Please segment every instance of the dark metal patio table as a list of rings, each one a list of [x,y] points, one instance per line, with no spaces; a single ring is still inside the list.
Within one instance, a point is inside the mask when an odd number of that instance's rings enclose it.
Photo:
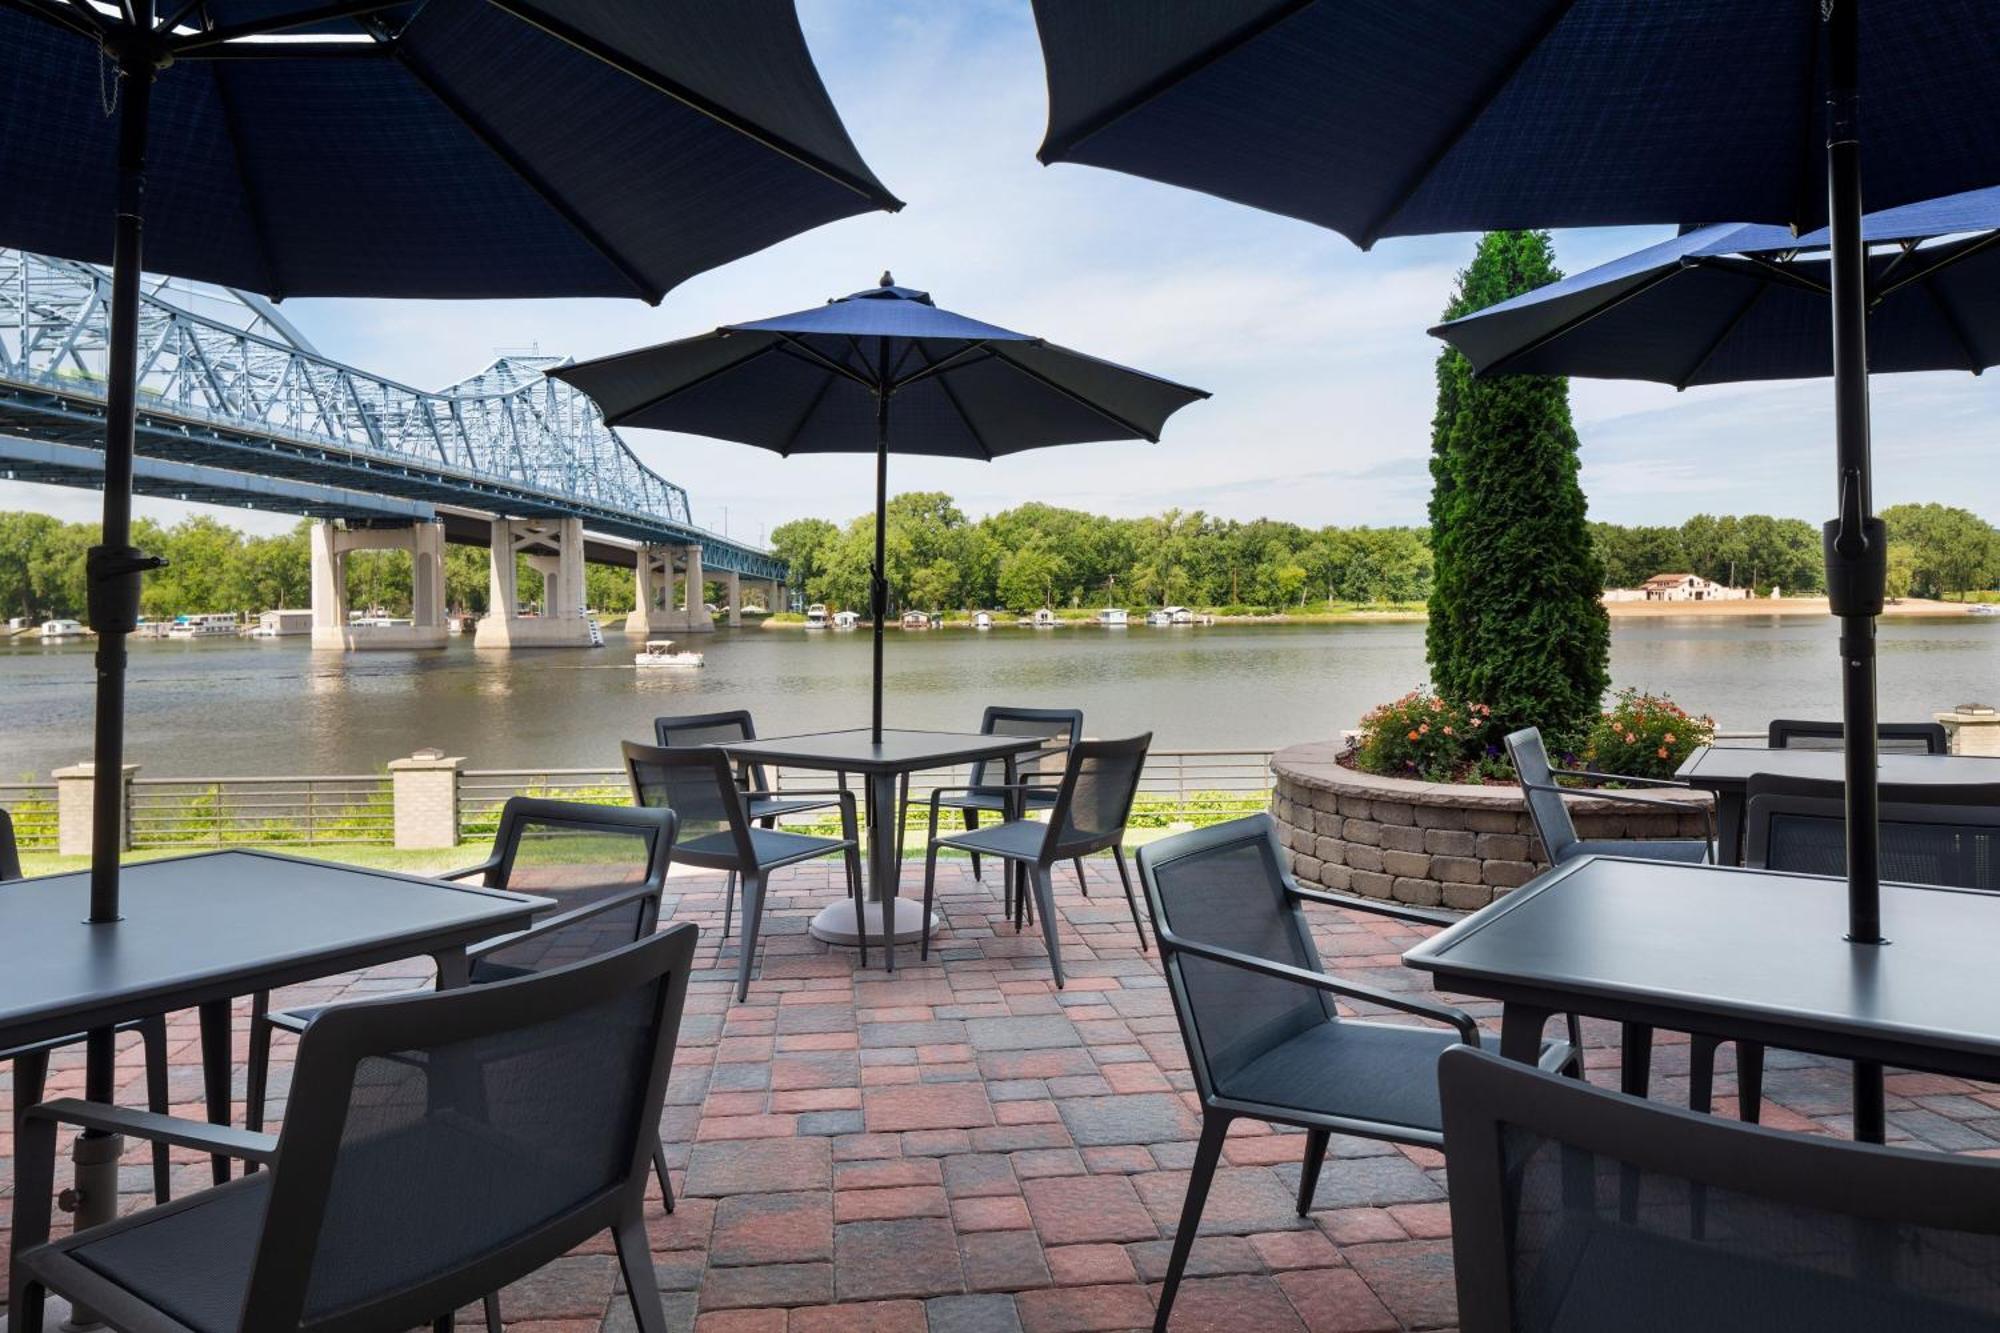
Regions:
[[[467,945],[528,926],[535,913],[554,905],[547,899],[384,871],[342,866],[266,852],[227,850],[129,865],[122,869],[122,918],[114,923],[88,925],[90,881],[87,871],[25,879],[0,888],[0,1049],[115,1025],[127,1020],[193,1006],[199,1009],[208,1118],[227,1125],[230,1115],[230,1004],[238,996],[424,954],[437,963],[441,988],[465,983]],[[227,1178],[227,1160],[215,1158],[216,1182]]]
[[[1503,1002],[1501,1054],[1533,1063],[1544,1024],[1556,1014],[1576,1013],[1667,1030],[1743,1039],[1857,1062],[1857,1076],[1884,1065],[2000,1082],[2000,990],[1980,983],[1991,969],[1991,942],[2000,932],[2000,894],[1907,884],[1882,885],[1885,946],[1848,943],[1843,879],[1611,857],[1587,857],[1558,868],[1406,952],[1404,964],[1431,973],[1439,990]],[[1855,1137],[1880,1142],[1883,1130],[1879,1098],[1870,1108],[1857,1104]]]
[[[923,925],[921,904],[897,898],[902,855],[902,830],[892,828],[899,810],[898,783],[910,773],[956,767],[984,760],[1001,760],[1008,785],[1018,781],[1018,758],[1043,746],[1044,738],[1036,736],[888,729],[874,742],[868,727],[722,744],[732,759],[772,766],[857,774],[866,781],[868,834],[868,901],[883,904],[884,921],[894,920],[894,933],[870,931],[871,937],[906,943],[919,939]],[[812,922],[811,934],[825,942],[847,945],[859,943],[853,902],[844,899],[823,909]],[[885,941],[888,970],[895,970],[894,949]]]
[[[1676,776],[1694,788],[1714,793],[1717,805],[1717,860],[1730,865],[1742,865],[1745,794],[1750,778],[1758,773],[1841,782],[1845,776],[1843,753],[1839,750],[1722,746],[1706,746],[1696,749],[1681,765]],[[1883,785],[1948,785],[2000,783],[2000,758],[1951,755],[1884,754],[1878,756],[1878,778]]]

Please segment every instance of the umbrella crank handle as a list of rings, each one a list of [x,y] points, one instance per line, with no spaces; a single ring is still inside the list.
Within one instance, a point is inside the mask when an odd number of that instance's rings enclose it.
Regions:
[[[113,547],[98,545],[90,548],[86,556],[87,592],[87,610],[92,628],[102,635],[128,634],[137,626],[141,574],[167,566],[165,557],[147,555],[132,546]]]
[[[1886,597],[1887,545],[1885,526],[1880,518],[1861,512],[1859,475],[1851,469],[1842,473],[1839,516],[1823,525],[1823,546],[1830,611],[1837,616],[1874,616],[1882,613]]]

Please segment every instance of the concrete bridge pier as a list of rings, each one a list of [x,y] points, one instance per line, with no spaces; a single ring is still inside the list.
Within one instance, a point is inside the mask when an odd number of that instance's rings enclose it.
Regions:
[[[446,642],[443,526],[433,522],[416,523],[407,527],[347,529],[324,522],[314,524],[310,535],[312,639],[314,649],[350,651],[444,647]],[[409,625],[350,624],[346,580],[346,556],[350,551],[371,549],[408,550],[412,559],[412,612]]]
[[[491,523],[489,613],[477,623],[475,648],[587,647],[591,630],[583,615],[585,598],[583,527],[580,519],[498,519]],[[516,574],[520,554],[543,575],[545,593],[540,616],[522,616]]]
[[[727,626],[733,629],[742,627],[742,612],[741,580],[738,572],[728,571],[725,577],[725,604]]]
[[[634,637],[712,632],[714,625],[703,598],[703,565],[700,545],[694,544],[685,547],[649,546],[640,548],[635,574],[635,609],[626,620],[625,631]],[[677,561],[685,567],[682,596],[677,607],[675,595],[675,566]]]

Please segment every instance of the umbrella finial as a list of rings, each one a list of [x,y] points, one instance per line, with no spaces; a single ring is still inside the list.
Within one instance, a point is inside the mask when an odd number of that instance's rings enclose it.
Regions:
[[[895,286],[895,284],[892,273],[885,269],[882,275],[878,285],[883,288],[889,288]]]

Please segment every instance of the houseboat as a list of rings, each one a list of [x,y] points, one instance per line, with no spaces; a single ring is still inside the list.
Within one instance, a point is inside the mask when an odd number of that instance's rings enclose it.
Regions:
[[[932,619],[926,612],[915,610],[905,611],[901,619],[901,627],[906,630],[926,630],[932,627]]]
[[[159,640],[165,638],[170,622],[141,615],[136,623],[132,638]]]
[[[829,627],[829,615],[827,606],[822,603],[813,603],[807,609],[805,615],[805,624],[807,628],[823,629]]]
[[[40,627],[40,637],[45,643],[86,637],[88,632],[78,620],[65,618],[45,620]]]
[[[1038,629],[1052,629],[1058,627],[1060,623],[1052,609],[1046,607],[1035,609],[1031,618],[1032,627]]]
[[[263,639],[309,635],[312,630],[312,612],[308,609],[279,609],[259,612],[258,623],[247,631],[248,637]]]
[[[860,619],[857,612],[843,610],[834,613],[832,617],[832,628],[836,630],[852,630],[857,627]]]
[[[233,636],[239,633],[241,623],[235,613],[201,613],[176,616],[166,632],[166,637],[173,639],[189,639],[209,637]]]
[[[1148,611],[1145,620],[1145,624],[1152,627],[1163,627],[1170,626],[1175,623],[1174,615],[1182,608],[1164,607]]]
[[[984,610],[974,612],[971,621],[972,627],[976,630],[989,630],[993,627],[994,621],[991,613]]]
[[[1100,610],[1097,614],[1097,622],[1100,626],[1108,628],[1126,628],[1128,624],[1128,613],[1125,609],[1112,607]]]
[[[655,639],[646,642],[642,651],[634,656],[634,666],[641,668],[661,667],[682,668],[696,668],[704,665],[704,654],[697,652],[680,651],[673,640]]]

